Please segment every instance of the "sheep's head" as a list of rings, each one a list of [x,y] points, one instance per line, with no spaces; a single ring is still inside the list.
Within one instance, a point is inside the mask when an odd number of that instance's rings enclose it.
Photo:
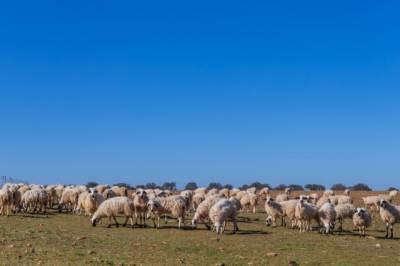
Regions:
[[[147,204],[149,212],[153,212],[155,210],[160,208],[161,206],[160,202],[159,202],[155,200],[149,200],[149,202]]]
[[[380,207],[384,209],[386,209],[387,208],[389,203],[384,199],[381,199],[380,202]]]
[[[363,216],[363,214],[367,211],[363,208],[358,208],[356,209],[356,213],[359,217]]]
[[[93,188],[89,188],[89,191],[88,192],[91,198],[94,199],[96,198],[96,196],[98,193],[97,189]]]
[[[92,219],[91,218],[91,223],[93,227],[97,227],[96,226],[100,219],[95,217],[94,215]]]
[[[272,204],[273,201],[274,203],[274,199],[272,197],[268,196],[266,200],[266,202],[268,205]]]
[[[269,215],[266,219],[266,224],[267,226],[271,226],[273,223],[272,218],[273,217]]]
[[[141,189],[138,189],[136,192],[136,196],[137,196],[142,199],[143,199],[147,198],[147,194],[145,190]]]

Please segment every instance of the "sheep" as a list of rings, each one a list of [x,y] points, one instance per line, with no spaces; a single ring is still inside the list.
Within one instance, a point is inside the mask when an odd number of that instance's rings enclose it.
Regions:
[[[256,194],[256,189],[257,191],[256,187],[251,187],[245,190],[249,193]]]
[[[5,215],[9,216],[11,208],[12,202],[12,194],[8,189],[7,187],[2,187],[4,188],[0,189],[0,215]]]
[[[344,195],[350,196],[350,194],[351,190],[349,189],[345,189],[344,191]]]
[[[238,212],[242,207],[241,206],[240,200],[238,200],[238,199],[234,197],[230,197],[229,200],[232,202]]]
[[[217,240],[219,240],[221,235],[225,228],[227,221],[228,218],[232,220],[233,226],[233,233],[236,233],[239,229],[237,225],[236,219],[237,213],[236,209],[232,202],[226,199],[221,199],[215,204],[211,207],[209,214],[210,221],[211,221],[214,227],[217,234]]]
[[[331,203],[335,205],[342,204],[352,204],[353,202],[352,198],[350,196],[346,195],[333,195],[335,196],[330,196],[328,197]]]
[[[336,215],[336,219],[337,219],[339,223],[339,228],[338,226],[339,231],[342,231],[343,229],[343,220],[346,218],[352,219],[356,209],[355,208],[352,204],[347,203],[345,204],[339,204],[335,206]]]
[[[269,195],[269,188],[267,187],[265,187],[261,189],[258,193],[258,194],[262,200],[266,200]]]
[[[237,188],[232,188],[234,189],[231,189],[229,193],[231,197],[232,197],[236,196],[238,192],[239,192],[241,191]]]
[[[109,199],[115,197],[117,197],[118,196],[116,192],[110,188],[108,188],[104,190],[102,194],[105,199]]]
[[[146,218],[147,208],[147,204],[149,200],[147,196],[147,192],[146,191],[142,189],[137,189],[133,201],[136,220],[135,223],[137,226],[138,222],[138,217],[140,222],[143,228],[146,226]]]
[[[206,195],[209,196],[215,195],[218,194],[218,189],[214,188],[213,188],[209,190]]]
[[[352,217],[354,226],[358,228],[360,237],[363,236],[365,236],[365,229],[370,226],[372,222],[372,218],[371,216],[366,209],[362,208],[357,208],[355,212]]]
[[[267,225],[273,224],[271,225],[274,227],[276,227],[276,219],[279,217],[283,217],[283,212],[282,205],[279,203],[275,201],[269,196],[268,196],[265,203],[265,210],[268,216],[267,220]]]
[[[389,196],[393,201],[394,199],[397,195],[398,194],[398,190],[392,190],[389,192]]]
[[[119,226],[116,216],[119,214],[123,214],[125,218],[125,221],[123,225],[125,227],[130,218],[131,222],[132,229],[134,226],[133,221],[134,209],[133,202],[130,198],[123,196],[125,197],[116,197],[103,201],[93,215],[91,219],[92,226],[95,227],[98,222],[104,217],[109,217],[109,223],[107,227],[110,228],[111,226],[111,219],[113,219],[117,228]]]
[[[78,201],[79,194],[81,193],[81,189],[79,188],[65,188],[60,199],[58,208],[60,213],[61,211],[64,206],[67,211],[71,211],[71,212],[76,209]]]
[[[115,193],[116,196],[128,196],[128,192],[127,194],[128,191],[126,187],[114,186],[110,189]]]
[[[181,196],[185,199],[186,203],[186,210],[188,210],[189,211],[192,205],[193,191],[189,190],[185,190],[181,192],[180,195]]]
[[[160,215],[170,213],[174,217],[178,219],[178,228],[185,224],[185,220],[186,208],[187,203],[185,198],[181,196],[177,195],[173,196],[169,196],[165,198],[157,198],[149,201],[147,205],[148,207],[148,213],[147,218],[153,213],[153,223],[155,228],[160,228]],[[157,219],[157,224],[156,226],[155,219]]]
[[[220,190],[218,194],[218,195],[222,197],[229,198],[230,196],[230,192],[228,188],[224,188]]]
[[[207,193],[207,189],[205,188],[198,188],[194,190],[194,194],[201,194],[206,195]]]
[[[322,198],[321,196],[316,203],[316,206],[319,208],[326,203],[330,203],[330,201],[329,196],[323,195],[322,194]]]
[[[252,209],[253,213],[256,213],[256,208],[258,201],[258,196],[252,193],[248,193],[248,191],[240,200],[241,205],[244,211],[245,210],[250,211],[250,209]]]
[[[316,205],[320,197],[318,193],[311,193],[310,195],[309,193],[310,201],[310,202],[314,204],[315,205]]]
[[[333,190],[326,190],[323,192],[323,196],[327,197],[331,196],[334,196],[335,194]]]
[[[384,199],[380,199],[380,216],[383,222],[385,223],[386,227],[386,233],[385,238],[389,238],[389,227],[390,229],[390,238],[393,238],[393,225],[396,223],[400,223],[400,206],[394,205],[392,204],[388,201]]]
[[[323,226],[320,231],[321,233],[325,233],[327,234],[331,233],[333,228],[335,227],[336,213],[334,206],[331,203],[327,202],[320,207],[318,211],[318,215],[319,219]]]
[[[285,194],[280,194],[276,196],[276,202],[286,201],[290,199],[289,198],[291,193],[291,187],[290,189],[289,187],[285,189]]]
[[[297,221],[295,215],[295,209],[298,202],[298,200],[293,199],[291,200],[279,202],[279,203],[282,207],[283,214],[281,224],[283,225],[281,226],[286,226],[286,222],[285,217],[288,217],[291,222],[291,227],[293,228],[297,225]]]
[[[365,207],[371,209],[372,211],[376,209],[377,211],[379,208],[380,196],[368,196],[366,197],[362,197],[362,199],[364,203]]]
[[[43,211],[45,214],[46,210],[46,207],[48,198],[47,193],[44,189],[38,189],[36,185],[36,188],[30,190],[23,194],[21,201],[24,211],[26,212],[30,211],[31,212],[38,212]]]
[[[315,205],[308,203],[307,203],[305,199],[300,199],[297,204],[295,210],[295,216],[298,222],[299,222],[300,232],[304,232],[312,230],[311,229],[311,220],[315,219],[316,221],[318,218],[318,209]]]
[[[208,230],[210,227],[207,220],[209,217],[209,211],[213,205],[217,202],[222,198],[218,196],[210,196],[200,203],[197,208],[192,220],[192,226],[195,227],[199,221],[203,221]]]
[[[246,191],[239,191],[234,195],[237,199],[241,200],[242,197],[248,194],[248,192]]]
[[[95,186],[95,188],[98,192],[99,193],[103,194],[104,191],[110,187],[108,185],[104,185],[98,184],[100,185]]]
[[[205,195],[200,193],[195,193],[192,198],[192,207],[196,212],[196,210],[201,202],[205,200]]]
[[[48,195],[48,200],[47,205],[50,209],[53,208],[54,202],[56,198],[57,200],[57,194],[55,188],[57,186],[53,185],[47,185],[45,189]]]
[[[85,212],[85,216],[87,215],[92,216],[102,202],[105,200],[102,194],[98,193],[98,191],[94,188],[89,188],[89,190],[84,192],[79,195],[77,207],[76,212],[80,215],[83,209]]]

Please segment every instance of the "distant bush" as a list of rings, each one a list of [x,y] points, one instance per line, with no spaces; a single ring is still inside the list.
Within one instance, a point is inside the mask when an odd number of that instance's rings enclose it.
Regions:
[[[292,190],[299,191],[303,191],[304,189],[301,185],[291,184],[287,186]]]
[[[186,190],[194,190],[198,188],[197,183],[195,182],[188,182],[185,187]]]
[[[331,188],[331,190],[339,190],[341,191],[347,189],[347,187],[345,185],[341,184],[334,184]]]
[[[386,190],[389,191],[396,190],[397,192],[398,189],[394,187],[390,187]]]
[[[350,188],[352,189],[350,190],[359,191],[370,191],[372,190],[368,185],[361,183],[357,184],[356,184]]]
[[[131,189],[131,186],[129,184],[125,183],[115,183],[117,184],[113,184],[113,186],[124,187],[129,188],[127,189]]]
[[[316,191],[321,191],[325,190],[325,186],[316,184],[308,184],[304,186],[306,189]]]
[[[243,185],[239,187],[239,189],[244,190],[248,189],[249,188],[254,187],[258,190],[263,189],[261,188],[268,187],[270,189],[272,188],[267,184],[259,182],[254,182],[250,184],[243,184]]]
[[[229,184],[225,184],[223,187],[223,188],[231,190],[232,188],[233,190],[233,186]]]
[[[287,186],[283,184],[281,184],[277,186],[273,189],[276,190],[285,190]]]
[[[174,182],[165,182],[161,187],[161,189],[166,190],[175,191],[176,189],[176,183]]]
[[[209,189],[213,189],[213,188],[217,189],[221,189],[224,187],[219,183],[215,182],[211,182],[208,186],[207,188]]]
[[[153,182],[149,182],[151,183],[147,183],[145,186],[146,189],[153,189],[160,188]]]
[[[99,184],[96,182],[90,181],[92,182],[88,182],[86,185],[86,187],[90,188],[95,187]]]

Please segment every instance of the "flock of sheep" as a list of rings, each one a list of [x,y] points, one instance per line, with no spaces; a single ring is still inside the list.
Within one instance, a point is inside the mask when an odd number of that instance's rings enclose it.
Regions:
[[[126,226],[129,220],[132,227],[139,226],[146,227],[146,219],[151,219],[155,228],[160,228],[160,219],[164,216],[167,223],[167,215],[177,219],[179,228],[185,224],[185,219],[190,212],[194,212],[191,224],[194,229],[201,222],[209,229],[213,229],[217,234],[217,240],[224,231],[228,221],[232,222],[234,233],[239,230],[237,223],[237,216],[239,211],[249,211],[256,212],[256,205],[265,200],[266,224],[275,227],[280,218],[282,226],[287,226],[287,219],[292,228],[297,228],[301,233],[312,230],[312,221],[318,226],[321,233],[332,233],[337,223],[338,230],[342,230],[343,220],[347,218],[352,220],[354,225],[359,231],[360,236],[365,236],[365,231],[372,223],[371,211],[378,211],[381,219],[386,226],[386,238],[393,238],[393,225],[400,222],[400,206],[393,205],[393,200],[398,192],[394,190],[382,195],[363,197],[364,207],[355,207],[349,190],[345,191],[343,195],[337,195],[331,190],[326,190],[322,194],[312,193],[293,198],[288,187],[283,194],[272,197],[267,187],[258,190],[254,187],[246,190],[232,189],[213,189],[199,188],[195,190],[186,190],[179,192],[156,189],[143,189],[129,190],[124,187],[101,185],[90,188],[85,186],[43,185],[10,184],[6,183],[0,190],[0,215],[8,215],[13,212],[45,213],[47,209],[58,208],[59,212],[67,212],[89,216],[92,225],[96,226],[104,217],[109,219],[109,228],[113,221],[118,228],[117,216],[124,216],[125,220],[122,225]]]

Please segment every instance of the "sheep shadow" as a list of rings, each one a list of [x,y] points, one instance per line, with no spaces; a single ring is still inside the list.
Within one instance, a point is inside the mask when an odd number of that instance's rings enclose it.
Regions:
[[[25,218],[33,218],[37,219],[35,218],[42,219],[47,219],[51,218],[47,215],[49,214],[37,214],[29,213],[27,214],[23,214],[22,217]]]
[[[400,237],[386,238],[383,236],[375,236],[376,239],[387,240],[399,240],[400,238]]]
[[[265,231],[255,230],[240,230],[235,233],[235,234],[239,235],[268,235],[269,233]],[[233,235],[234,235],[234,234],[232,231],[231,233],[227,233]]]

